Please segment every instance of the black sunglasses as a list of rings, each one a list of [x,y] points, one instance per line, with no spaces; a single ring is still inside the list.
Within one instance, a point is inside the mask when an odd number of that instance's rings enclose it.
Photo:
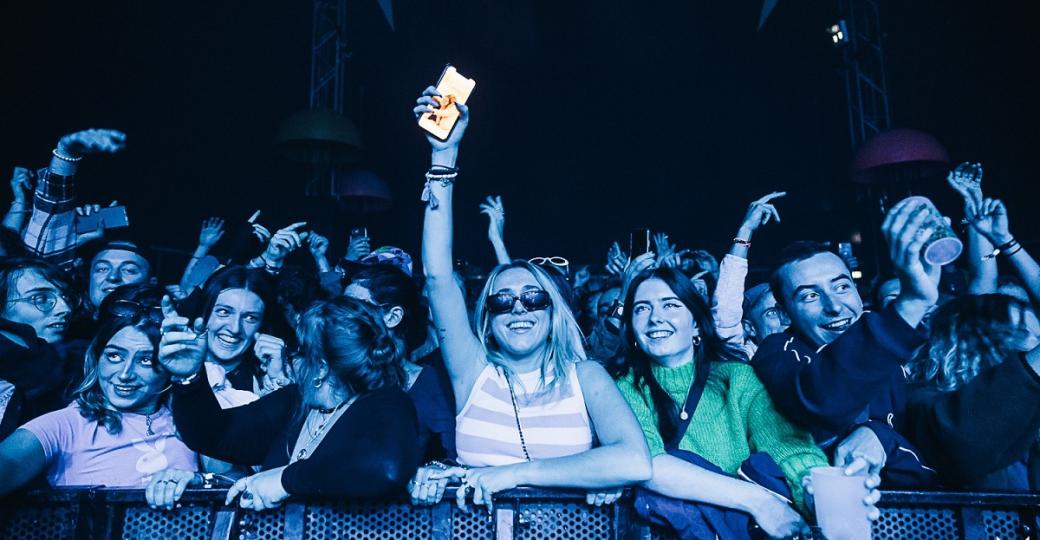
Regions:
[[[513,310],[515,304],[518,299],[527,311],[538,311],[547,309],[553,304],[548,292],[539,289],[526,291],[517,296],[507,293],[499,293],[488,296],[486,303],[488,312],[495,315],[507,313]]]

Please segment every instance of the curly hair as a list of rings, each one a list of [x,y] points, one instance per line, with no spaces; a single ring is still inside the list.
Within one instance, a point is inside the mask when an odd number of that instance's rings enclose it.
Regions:
[[[943,392],[951,392],[975,378],[982,370],[1000,364],[1011,351],[1008,342],[1014,331],[1010,318],[1011,307],[1018,303],[1014,298],[999,294],[964,296],[950,301],[938,308],[932,318],[930,342],[919,350],[909,365],[909,377],[912,382],[933,387]]]
[[[403,387],[406,381],[403,365],[405,353],[384,324],[377,308],[362,301],[346,297],[339,297],[315,303],[303,313],[297,328],[301,355],[295,369],[300,389],[307,402],[322,361],[326,362],[332,379],[354,393],[362,395],[386,386]]]

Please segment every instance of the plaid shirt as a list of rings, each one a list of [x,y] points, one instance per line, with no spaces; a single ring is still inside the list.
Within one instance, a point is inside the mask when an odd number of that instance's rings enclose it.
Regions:
[[[49,261],[64,267],[70,266],[74,259],[74,251],[76,244],[74,202],[75,204],[75,191],[74,176],[64,176],[45,168],[39,170],[32,213],[28,224],[23,233],[23,241],[29,251]]]

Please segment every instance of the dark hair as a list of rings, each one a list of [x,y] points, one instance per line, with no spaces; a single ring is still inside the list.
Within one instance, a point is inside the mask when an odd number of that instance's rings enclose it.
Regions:
[[[401,323],[390,331],[405,342],[407,351],[411,352],[423,345],[426,341],[429,312],[427,303],[417,282],[397,267],[388,265],[369,265],[351,275],[351,283],[366,288],[371,295],[373,302],[378,305],[400,306],[405,312]]]
[[[158,310],[165,292],[160,286],[145,282],[136,284],[122,285],[116,288],[103,299],[98,311],[98,321],[103,324],[108,321],[119,316],[113,313],[113,306],[118,302],[131,302],[139,305],[142,309],[141,317],[147,317],[147,310]]]
[[[271,314],[275,305],[274,288],[270,277],[265,271],[258,269],[250,269],[243,266],[233,265],[221,269],[211,275],[202,289],[202,304],[201,311],[194,315],[207,320],[221,292],[231,289],[242,289],[253,292],[258,295],[264,304],[264,310],[263,325],[266,326],[268,322],[274,318]]]
[[[696,369],[710,369],[710,363],[721,361],[732,361],[747,362],[747,357],[743,351],[729,345],[717,335],[709,304],[702,298],[688,278],[678,270],[667,268],[659,268],[645,271],[635,277],[629,286],[624,302],[625,308],[623,318],[622,361],[613,363],[613,376],[617,379],[630,373],[633,377],[633,385],[638,389],[649,388],[653,407],[657,414],[659,432],[663,440],[668,441],[676,436],[679,422],[678,407],[652,374],[653,359],[638,347],[632,323],[634,298],[640,285],[650,279],[660,279],[670,288],[691,313],[694,321],[700,331],[701,343],[694,349]]]
[[[114,317],[102,323],[95,337],[87,348],[84,361],[84,379],[73,393],[81,415],[89,421],[95,421],[113,435],[120,434],[122,414],[118,411],[111,409],[100,386],[98,371],[98,366],[102,352],[116,333],[127,327],[134,327],[146,335],[153,346],[153,369],[165,373],[158,363],[158,346],[160,339],[160,327],[158,322],[140,314],[133,317]],[[160,402],[165,398],[160,394]]]
[[[69,276],[57,266],[45,260],[33,257],[11,257],[0,260],[0,305],[5,307],[12,298],[14,285],[17,278],[26,271],[31,270],[37,272],[42,277],[53,284],[64,294],[72,295],[74,291]],[[69,302],[70,308],[74,308],[79,303]]]
[[[315,301],[327,298],[314,271],[293,265],[284,267],[277,277],[277,296],[279,304],[288,306],[298,313],[302,313]]]
[[[338,297],[330,300],[317,302],[304,312],[297,328],[301,351],[301,360],[296,370],[299,387],[305,395],[314,389],[313,381],[320,362],[324,360],[337,381],[358,394],[365,394],[382,387],[391,386],[403,387],[406,380],[403,368],[404,352],[384,324],[377,308],[365,302],[347,297]]]
[[[779,259],[770,276],[769,282],[771,290],[778,304],[783,305],[784,299],[781,279],[781,275],[784,267],[790,264],[808,259],[821,253],[833,253],[829,244],[821,242],[801,240],[803,241],[796,241],[786,246],[781,252]]]

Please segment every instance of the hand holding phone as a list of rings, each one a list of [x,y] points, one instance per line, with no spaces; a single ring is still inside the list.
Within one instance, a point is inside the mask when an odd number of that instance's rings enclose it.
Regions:
[[[81,235],[94,232],[101,228],[110,229],[126,227],[129,225],[128,218],[125,206],[110,206],[88,215],[77,215],[75,219],[76,232]]]
[[[427,131],[440,140],[447,140],[458,119],[460,114],[456,104],[465,104],[475,86],[475,81],[459,74],[455,68],[449,64],[445,68],[441,75],[436,87],[440,96],[433,96],[434,101],[439,104],[439,108],[421,115],[418,122],[420,127]]]

